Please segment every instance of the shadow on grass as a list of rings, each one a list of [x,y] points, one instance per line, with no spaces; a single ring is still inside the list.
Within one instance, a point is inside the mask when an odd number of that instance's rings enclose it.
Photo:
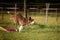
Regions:
[[[38,26],[38,27],[43,29],[46,28],[46,25],[42,24],[38,24],[37,23],[33,24]]]

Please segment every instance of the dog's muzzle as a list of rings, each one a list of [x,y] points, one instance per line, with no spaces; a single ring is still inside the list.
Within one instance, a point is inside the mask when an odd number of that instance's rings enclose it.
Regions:
[[[34,24],[36,22],[33,21],[29,24]]]

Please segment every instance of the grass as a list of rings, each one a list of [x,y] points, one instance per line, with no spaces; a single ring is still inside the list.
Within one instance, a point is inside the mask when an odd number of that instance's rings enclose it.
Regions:
[[[2,40],[56,40],[59,39],[60,35],[59,33],[60,33],[60,31],[59,30],[60,30],[60,25],[59,28],[56,26],[55,25],[52,26],[51,24],[50,26],[44,25],[43,24],[35,24],[35,25],[32,25],[28,27],[28,26],[24,27],[24,29],[20,33],[19,32],[14,32],[12,33],[12,32],[4,32],[4,31],[0,31],[0,34],[2,34],[0,35],[0,39],[2,39]],[[58,29],[59,29],[59,30]]]
[[[50,17],[50,15],[47,23],[45,21],[45,16],[39,16],[37,15],[33,16],[35,15],[31,16],[33,15],[30,16],[35,20],[35,24],[33,25],[25,26],[23,30],[19,33],[20,32],[6,32],[2,30],[0,30],[0,40],[60,40],[60,25],[59,25],[60,23],[59,19],[60,21],[60,19],[59,17],[58,24],[55,19],[57,18],[55,17]],[[5,20],[2,21],[1,19],[0,24],[2,26],[12,27],[10,28],[16,29],[16,28],[13,23],[13,21],[12,23],[9,19],[9,16],[7,14],[5,17]]]

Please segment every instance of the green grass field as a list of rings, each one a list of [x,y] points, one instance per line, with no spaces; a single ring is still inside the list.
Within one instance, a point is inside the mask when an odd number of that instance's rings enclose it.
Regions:
[[[23,30],[19,33],[20,32],[8,32],[1,30],[0,31],[0,40],[60,40],[60,16],[57,22],[56,20],[56,17],[50,17],[49,15],[48,20],[48,22],[45,22],[45,16],[41,16],[35,15],[36,16],[32,15],[29,15],[35,20],[35,24],[33,25],[25,26]],[[13,23],[13,22],[9,20],[9,15],[5,15],[4,18],[4,20],[1,20],[1,15],[0,18],[0,25],[3,26],[12,27],[10,28],[16,29],[16,28]]]

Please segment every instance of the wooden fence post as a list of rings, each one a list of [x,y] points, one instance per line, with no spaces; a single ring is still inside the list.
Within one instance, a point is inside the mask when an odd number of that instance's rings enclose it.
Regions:
[[[48,3],[46,3],[46,22],[48,22],[48,12],[50,4]]]
[[[17,4],[15,2],[15,14],[17,10],[16,11],[17,7]]]
[[[24,0],[24,17],[28,18],[27,17],[27,13],[26,4],[26,0]]]

